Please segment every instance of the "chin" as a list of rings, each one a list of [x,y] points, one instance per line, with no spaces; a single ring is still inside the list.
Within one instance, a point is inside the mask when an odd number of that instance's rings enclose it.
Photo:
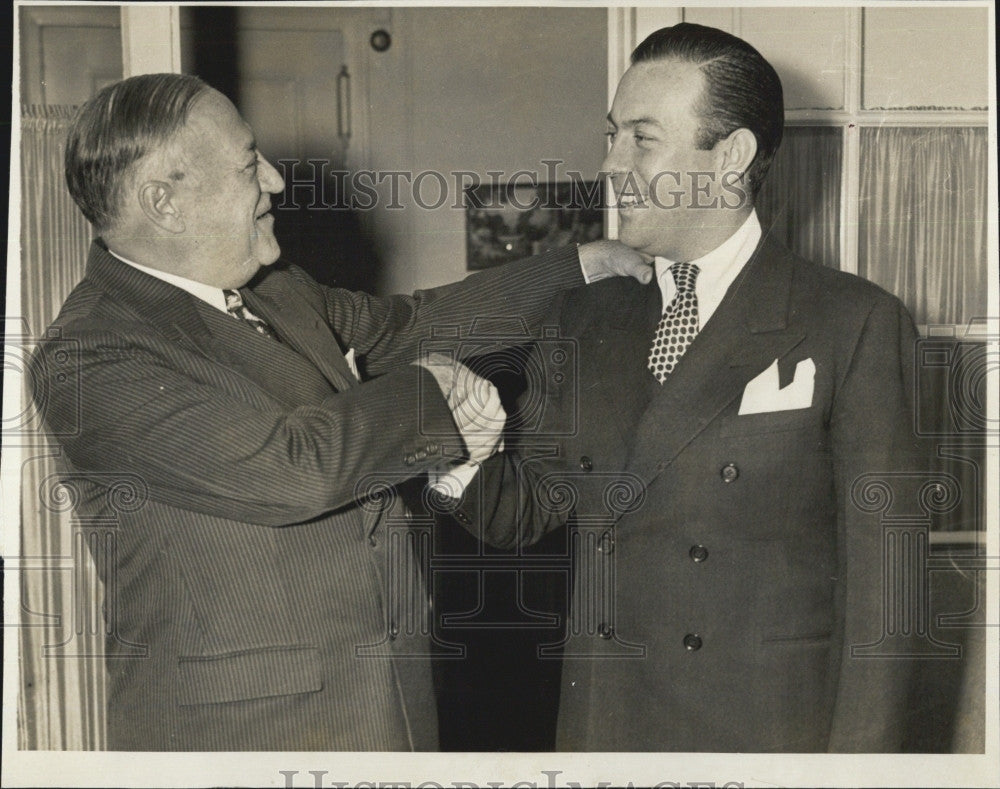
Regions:
[[[661,254],[653,249],[659,247],[642,233],[620,229],[617,240],[629,247],[641,253],[652,255],[658,255]]]
[[[258,267],[269,266],[278,261],[280,257],[280,248],[277,243],[268,244],[265,249],[260,250],[253,258]]]

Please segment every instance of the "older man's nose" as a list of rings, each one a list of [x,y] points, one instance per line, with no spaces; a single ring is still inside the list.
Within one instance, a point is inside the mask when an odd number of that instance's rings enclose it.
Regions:
[[[260,157],[258,168],[258,179],[262,190],[274,194],[282,192],[284,188],[284,182],[282,177],[273,165],[265,157]]]

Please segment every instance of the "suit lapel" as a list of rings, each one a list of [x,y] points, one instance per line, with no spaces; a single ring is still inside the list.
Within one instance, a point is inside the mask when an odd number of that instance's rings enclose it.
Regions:
[[[240,289],[246,304],[253,312],[271,324],[281,339],[312,363],[338,391],[345,391],[357,385],[357,381],[346,360],[324,316],[315,310],[305,299],[299,298],[292,299],[285,288],[276,286],[276,276],[267,276],[257,287]]]
[[[88,262],[87,277],[117,301],[126,304],[166,338],[226,366],[280,401],[294,407],[330,394],[328,378],[296,351],[296,345],[292,343],[285,347],[255,332],[247,325],[202,302],[183,290],[125,264],[112,255],[100,243],[94,242]],[[257,301],[249,308],[256,313]],[[260,316],[271,320],[270,313]],[[295,333],[286,327],[289,337]]]
[[[727,293],[714,315],[689,348],[639,421],[628,469],[649,483],[734,400],[741,395],[746,384],[777,358],[781,357],[804,340],[804,332],[788,329],[788,303],[794,264],[789,253],[769,238],[765,238]]]
[[[597,312],[603,320],[592,329],[599,349],[587,355],[593,359],[596,381],[593,386],[604,412],[614,415],[615,423],[624,441],[630,446],[633,442],[638,420],[648,406],[652,390],[652,379],[647,368],[648,353],[654,330],[662,309],[662,299],[656,280],[642,288],[629,290],[626,299],[610,308],[604,304]],[[590,393],[582,392],[581,397],[590,397]]]
[[[214,342],[212,334],[196,308],[196,299],[181,289],[136,269],[115,258],[99,241],[93,241],[88,262],[87,277],[114,299],[128,305],[170,340],[192,347],[207,355],[214,355]]]

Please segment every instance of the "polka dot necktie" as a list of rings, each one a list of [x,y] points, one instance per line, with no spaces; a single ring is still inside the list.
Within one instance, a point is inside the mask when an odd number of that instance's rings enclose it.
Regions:
[[[260,334],[278,340],[277,336],[272,327],[262,319],[255,315],[245,306],[241,294],[236,290],[227,289],[223,291],[225,297],[227,310],[232,316],[245,322]]]
[[[670,270],[677,288],[677,293],[664,312],[655,334],[648,360],[648,367],[658,382],[662,384],[673,370],[679,360],[697,335],[699,328],[698,306],[695,284],[699,269],[697,265],[679,262],[671,265]]]

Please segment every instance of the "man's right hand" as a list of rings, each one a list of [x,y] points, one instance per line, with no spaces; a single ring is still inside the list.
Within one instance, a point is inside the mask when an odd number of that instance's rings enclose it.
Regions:
[[[479,376],[460,362],[442,354],[433,353],[414,363],[427,369],[435,378],[451,412],[457,428],[462,436],[470,462],[481,463],[503,448],[503,431],[506,420],[506,414],[495,386],[487,380]]]
[[[631,276],[644,285],[651,282],[653,275],[652,258],[637,251],[615,240],[600,240],[578,246],[578,253],[584,277],[588,284],[613,276]]]

